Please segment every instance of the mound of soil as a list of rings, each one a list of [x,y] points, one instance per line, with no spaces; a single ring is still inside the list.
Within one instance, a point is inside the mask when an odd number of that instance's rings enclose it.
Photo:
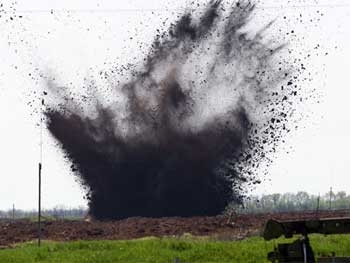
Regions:
[[[149,236],[163,237],[164,236],[180,236],[187,233],[197,236],[210,236],[217,239],[224,240],[239,240],[254,235],[260,234],[267,219],[287,220],[320,218],[339,217],[350,217],[350,210],[342,210],[340,211],[320,211],[316,216],[315,212],[307,212],[252,214],[232,214],[227,216],[181,218],[177,217],[163,218],[140,218],[138,217],[115,221],[95,221],[69,220],[43,221],[41,231],[43,239],[62,241],[74,240],[117,239],[131,239]],[[32,222],[28,220],[2,220],[0,223],[0,247],[7,247],[20,242],[29,241],[38,238],[38,226],[36,222]]]

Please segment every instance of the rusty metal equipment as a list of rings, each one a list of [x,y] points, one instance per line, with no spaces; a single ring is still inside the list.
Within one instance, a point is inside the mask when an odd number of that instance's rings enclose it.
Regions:
[[[274,249],[274,251],[268,253],[268,260],[272,262],[283,262],[306,263],[322,262],[327,263],[327,262],[344,263],[350,262],[350,258],[344,257],[338,257],[331,251],[329,256],[317,258],[317,262],[309,241],[308,234],[314,233],[318,233],[327,235],[332,234],[346,234],[350,233],[350,218],[330,218],[328,219],[300,220],[294,221],[283,221],[269,220],[266,224],[263,234],[264,240],[270,240],[278,238],[282,236],[286,238],[291,238],[295,235],[301,235],[301,238],[298,239],[291,243],[278,244]]]

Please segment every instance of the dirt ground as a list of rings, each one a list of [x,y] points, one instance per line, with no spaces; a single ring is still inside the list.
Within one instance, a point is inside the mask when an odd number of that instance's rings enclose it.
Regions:
[[[116,239],[130,239],[148,236],[154,236],[158,237],[167,236],[180,236],[187,233],[197,236],[210,236],[217,239],[224,240],[237,240],[254,235],[260,234],[266,221],[271,218],[281,220],[308,219],[317,218],[316,212],[292,212],[294,213],[252,214],[245,214],[226,216],[181,218],[179,217],[163,218],[131,218],[115,221],[100,221],[66,220],[48,221],[42,222],[42,235],[43,239],[63,241],[73,240]],[[20,242],[30,241],[37,238],[38,234],[37,223],[26,220],[0,220],[0,247],[7,247]],[[318,218],[341,217],[350,217],[350,210],[343,211],[323,211],[318,213]]]

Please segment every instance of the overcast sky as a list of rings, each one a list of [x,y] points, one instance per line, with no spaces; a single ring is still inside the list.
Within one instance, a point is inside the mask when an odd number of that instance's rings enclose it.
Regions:
[[[97,75],[99,69],[105,69],[114,64],[132,63],[143,57],[137,43],[141,41],[147,46],[151,42],[156,31],[164,21],[167,25],[176,19],[176,15],[184,9],[188,1],[182,0],[171,3],[159,0],[148,1],[136,0],[132,1],[64,0],[58,1],[36,0],[29,1],[18,0],[15,13],[23,17],[10,20],[9,13],[0,17],[0,110],[1,114],[0,145],[1,168],[0,173],[0,209],[10,208],[13,204],[22,209],[35,209],[37,204],[37,178],[39,155],[39,139],[40,131],[37,125],[39,118],[27,104],[34,90],[45,90],[44,82],[40,78],[41,72],[51,72],[64,84],[74,83],[78,86],[82,84],[84,77]],[[311,85],[304,88],[308,91],[315,89],[320,102],[310,101],[301,109],[303,118],[299,124],[299,128],[286,137],[286,143],[278,149],[268,175],[263,182],[253,193],[262,194],[278,192],[288,192],[307,191],[314,194],[325,193],[332,186],[335,191],[345,190],[350,193],[349,165],[350,133],[349,73],[350,65],[350,1],[294,1],[287,3],[283,0],[269,0],[259,2],[253,24],[257,27],[275,19],[275,25],[272,34],[280,29],[284,32],[295,30],[298,36],[288,44],[295,49],[304,52],[319,44],[321,50],[307,62],[313,72]],[[43,206],[48,208],[60,205],[75,207],[86,204],[83,198],[84,193],[77,182],[62,154],[45,129],[43,135]],[[300,23],[295,22],[297,17],[303,17],[304,21]],[[4,1],[4,8],[11,6],[9,2]]]

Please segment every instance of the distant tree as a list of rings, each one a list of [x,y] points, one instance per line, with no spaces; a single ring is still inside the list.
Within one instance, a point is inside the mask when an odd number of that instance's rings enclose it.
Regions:
[[[340,191],[335,195],[335,199],[339,200],[340,199],[346,199],[346,192],[344,191]]]
[[[281,193],[270,194],[258,196],[251,196],[247,197],[244,201],[244,209],[240,208],[239,212],[240,211],[247,213],[260,213],[273,211],[276,212],[308,210],[316,210],[319,201],[319,210],[329,209],[329,198],[332,197],[332,209],[350,209],[350,195],[348,196],[345,191],[340,191],[336,193],[331,193],[329,192],[321,196],[315,195],[310,194],[304,191],[300,191],[296,193],[287,193],[279,194]]]

